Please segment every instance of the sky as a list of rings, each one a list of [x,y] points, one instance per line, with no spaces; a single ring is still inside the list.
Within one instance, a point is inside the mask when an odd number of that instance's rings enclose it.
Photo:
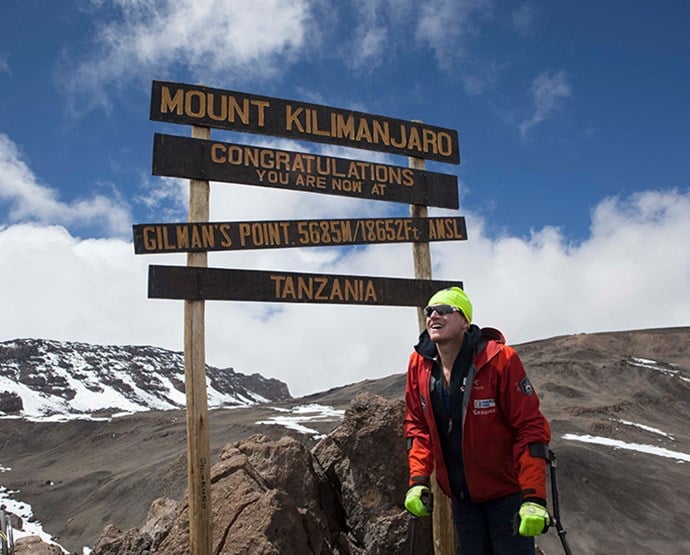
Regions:
[[[151,175],[153,134],[191,135],[190,127],[149,120],[151,82],[162,79],[365,112],[458,130],[461,164],[426,161],[427,170],[458,176],[459,210],[429,208],[430,216],[463,216],[467,223],[468,240],[431,243],[433,279],[462,281],[473,303],[475,324],[501,329],[510,345],[566,334],[690,325],[690,174],[687,154],[690,149],[690,38],[686,32],[690,3],[595,2],[467,0],[317,2],[306,0],[62,0],[10,0],[3,3],[0,32],[0,339],[37,338],[113,345],[148,345],[183,351],[183,302],[147,298],[147,269],[150,264],[185,265],[185,254],[134,255],[132,224],[183,222],[188,218],[188,180]],[[294,397],[404,371],[418,332],[414,307],[388,307],[212,301],[206,302],[206,363],[285,381]],[[414,278],[411,243],[343,247],[310,247],[209,253],[209,267]],[[406,204],[211,182],[211,221],[408,216]],[[213,129],[213,139],[407,166],[407,157]]]

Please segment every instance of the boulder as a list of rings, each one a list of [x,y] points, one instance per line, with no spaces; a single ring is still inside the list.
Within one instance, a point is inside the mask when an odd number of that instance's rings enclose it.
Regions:
[[[419,519],[414,523],[402,505],[408,482],[408,470],[403,429],[404,403],[400,400],[387,400],[371,393],[364,393],[355,397],[345,412],[344,421],[314,448],[313,452],[337,493],[346,519],[345,526],[357,545],[370,555],[409,553],[408,538],[414,524],[415,539],[419,546],[431,545],[431,519]]]
[[[63,550],[56,545],[44,542],[40,537],[34,535],[17,538],[14,543],[14,555],[63,555]]]
[[[323,479],[314,467],[314,459],[304,445],[289,436],[275,441],[259,434],[244,441],[226,446],[211,469],[212,535],[213,552],[228,554],[261,553],[329,553],[327,517],[320,505],[320,495]],[[178,507],[177,516],[169,534],[158,547],[159,553],[182,553],[189,549],[188,505],[186,495]]]
[[[107,525],[99,538],[92,551],[92,555],[150,555],[155,552],[152,549],[152,537],[144,533],[137,529],[132,529],[124,531],[112,525]]]
[[[162,540],[169,532],[172,527],[176,514],[177,504],[174,500],[167,498],[161,498],[154,500],[149,510],[145,524],[141,529],[141,534],[146,534],[151,537],[153,546],[158,546]]]

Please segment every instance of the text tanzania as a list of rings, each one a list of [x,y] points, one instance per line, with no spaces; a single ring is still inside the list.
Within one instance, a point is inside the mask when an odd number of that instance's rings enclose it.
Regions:
[[[296,277],[281,275],[271,275],[270,279],[274,282],[275,288],[274,292],[276,300],[287,300],[334,301],[377,302],[378,298],[373,282],[368,279],[357,279],[337,278],[328,276],[306,277],[300,276]]]

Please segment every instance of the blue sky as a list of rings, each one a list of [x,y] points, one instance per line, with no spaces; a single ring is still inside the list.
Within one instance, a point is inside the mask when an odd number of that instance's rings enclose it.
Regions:
[[[181,302],[146,300],[147,264],[185,264],[183,255],[133,256],[131,224],[186,220],[186,181],[151,176],[151,146],[154,132],[189,135],[187,127],[148,121],[151,80],[169,80],[357,110],[456,129],[460,139],[460,166],[427,162],[427,169],[459,176],[460,210],[431,209],[430,214],[466,216],[469,241],[432,245],[434,278],[463,280],[473,300],[477,323],[502,328],[511,344],[561,334],[690,324],[690,178],[688,173],[690,73],[689,3],[450,0],[415,1],[292,1],[12,0],[4,3],[0,29],[0,249],[4,260],[0,273],[4,312],[0,338],[35,337],[103,343],[152,344],[181,351]],[[414,309],[259,305],[250,303],[209,303],[207,318],[207,361],[283,379],[296,395],[403,370],[417,332]],[[406,215],[407,205],[212,183],[211,216],[214,220],[242,220]],[[377,245],[352,249],[287,249],[209,255],[210,266],[413,277],[410,245]],[[214,138],[407,165],[406,158],[213,130]],[[288,367],[284,360],[300,360],[300,367]]]

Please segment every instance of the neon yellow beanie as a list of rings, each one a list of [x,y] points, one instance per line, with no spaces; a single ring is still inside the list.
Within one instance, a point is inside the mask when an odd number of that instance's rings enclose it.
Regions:
[[[472,305],[470,300],[466,293],[461,288],[456,286],[440,290],[433,295],[429,300],[427,304],[431,306],[443,304],[447,304],[460,309],[468,322],[468,323],[472,323]]]

